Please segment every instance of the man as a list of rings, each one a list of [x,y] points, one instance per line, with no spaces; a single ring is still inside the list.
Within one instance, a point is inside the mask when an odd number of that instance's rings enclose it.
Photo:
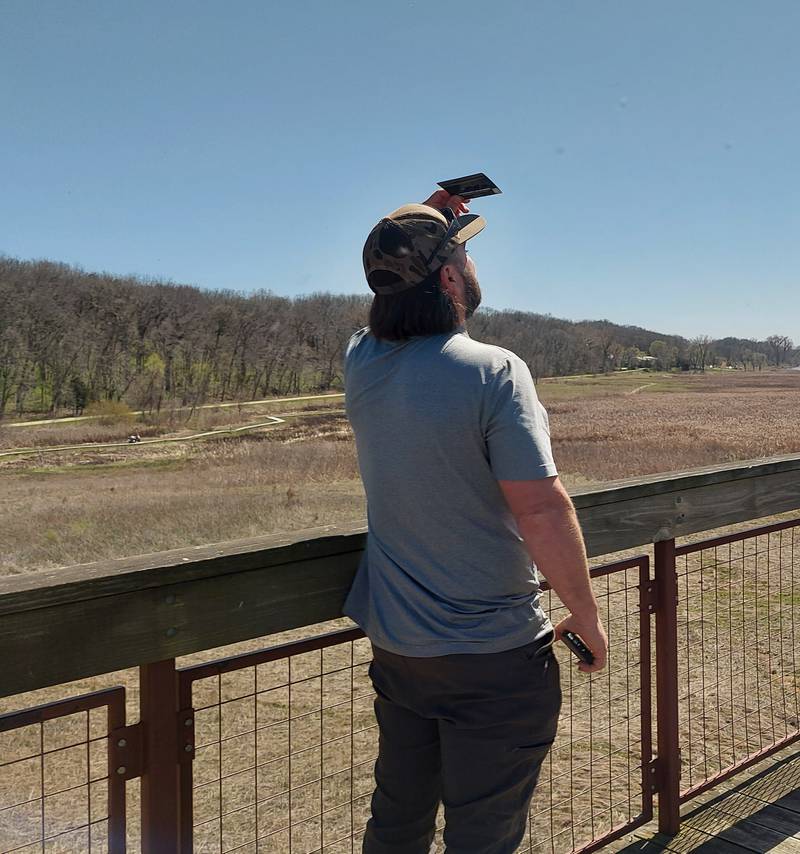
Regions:
[[[346,412],[353,428],[368,510],[367,548],[342,610],[364,629],[374,651],[370,670],[380,734],[375,786],[362,849],[365,854],[429,854],[440,799],[444,805],[446,854],[512,854],[523,840],[531,798],[544,760],[555,737],[562,700],[559,665],[551,647],[567,628],[579,634],[594,654],[594,664],[577,664],[585,674],[602,669],[607,659],[607,639],[590,584],[585,551],[575,510],[557,475],[551,452],[548,421],[525,362],[509,350],[470,339],[465,324],[482,301],[475,266],[464,245],[486,225],[483,218],[467,212],[467,201],[441,190],[420,205],[405,205],[382,219],[370,232],[362,252],[367,281],[374,294],[369,325],[351,336],[345,356]],[[554,628],[539,604],[538,567],[571,613]]]

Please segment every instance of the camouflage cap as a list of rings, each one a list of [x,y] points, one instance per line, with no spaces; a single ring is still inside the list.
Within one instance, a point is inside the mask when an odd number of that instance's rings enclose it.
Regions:
[[[380,220],[370,232],[363,249],[363,263],[369,288],[377,294],[395,294],[416,286],[447,261],[458,247],[483,229],[486,223],[484,217],[474,214],[465,214],[457,217],[457,229],[443,245],[442,242],[451,224],[441,211],[423,204],[408,204],[394,211]]]

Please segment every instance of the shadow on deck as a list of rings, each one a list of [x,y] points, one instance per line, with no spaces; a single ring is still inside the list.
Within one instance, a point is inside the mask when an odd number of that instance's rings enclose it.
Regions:
[[[795,744],[721,784],[692,799],[681,807],[681,829],[677,836],[671,838],[657,832],[657,821],[651,822],[614,844],[603,848],[603,852],[653,852],[665,851],[698,854],[742,854],[746,852],[780,852],[784,854],[800,853],[800,752]]]

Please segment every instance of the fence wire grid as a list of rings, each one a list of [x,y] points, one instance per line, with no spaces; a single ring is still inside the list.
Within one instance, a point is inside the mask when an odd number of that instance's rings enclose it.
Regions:
[[[181,670],[181,707],[194,709],[195,755],[184,813],[192,815],[191,833],[196,854],[254,852],[297,854],[357,852],[369,816],[379,732],[374,714],[374,693],[368,672],[372,648],[360,629],[347,630]],[[642,585],[648,585],[648,557],[593,568],[591,574],[613,650],[606,670],[587,679],[559,649],[564,700],[557,739],[544,765],[530,811],[528,832],[519,852],[576,851],[645,821],[652,815],[652,800],[644,769],[650,759],[650,615],[642,605]],[[543,583],[543,604],[555,623],[567,612]],[[444,807],[439,805],[435,843],[443,848]]]
[[[798,666],[800,659],[800,634],[794,625],[800,597],[794,575],[800,579],[800,519],[675,548],[678,591],[678,657],[682,800],[686,799],[758,759],[764,752],[779,749],[799,737]]]
[[[125,804],[123,782],[108,774],[108,736],[113,729],[124,725],[125,693],[123,688],[112,688],[18,712],[0,715],[0,853],[33,854],[37,852],[90,852],[94,854],[116,854],[124,850]]]

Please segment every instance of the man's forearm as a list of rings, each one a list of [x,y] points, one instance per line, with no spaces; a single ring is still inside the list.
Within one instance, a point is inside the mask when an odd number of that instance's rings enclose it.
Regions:
[[[524,516],[517,520],[518,528],[529,554],[558,596],[571,613],[581,618],[591,619],[597,615],[598,605],[590,584],[586,553],[576,513],[570,499],[566,495],[564,500],[549,506],[538,513]]]

